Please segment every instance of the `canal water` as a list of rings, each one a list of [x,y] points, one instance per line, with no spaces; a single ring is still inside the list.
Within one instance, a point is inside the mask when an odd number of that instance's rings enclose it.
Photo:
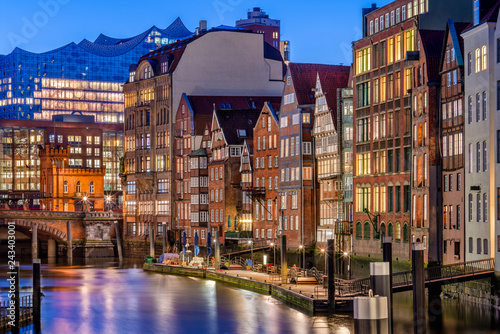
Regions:
[[[155,333],[184,334],[295,333],[334,333],[343,334],[354,333],[352,315],[317,316],[310,317],[281,303],[270,297],[207,280],[177,276],[173,276],[143,272],[141,260],[127,260],[121,266],[116,262],[102,261],[79,264],[75,259],[72,266],[63,263],[55,264],[42,264],[42,290],[45,296],[42,302],[42,334],[74,334]],[[499,312],[485,307],[445,299],[441,315],[432,318],[435,329],[428,333],[500,333]],[[395,323],[395,333],[412,333],[412,301],[410,292],[395,295],[394,313]],[[31,286],[31,264],[21,264],[21,287]],[[1,279],[0,284],[2,301],[6,298],[7,280]],[[34,333],[32,326],[27,326],[20,333]],[[0,266],[1,277],[6,278],[6,266]],[[31,291],[22,287],[21,294]]]

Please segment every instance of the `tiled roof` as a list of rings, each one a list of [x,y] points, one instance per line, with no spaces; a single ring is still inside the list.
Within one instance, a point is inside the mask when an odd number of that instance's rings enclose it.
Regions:
[[[332,112],[333,121],[336,127],[337,121],[337,88],[346,88],[348,84],[348,81],[350,73],[350,66],[341,66],[335,71],[319,72],[319,76],[322,90],[325,95],[326,100],[329,108]]]
[[[255,97],[233,96],[188,96],[189,102],[194,113],[194,127],[196,135],[202,135],[205,129],[205,124],[211,121],[214,108],[214,104],[216,110],[226,108],[231,110],[238,109],[243,109],[247,110],[253,108],[253,103],[255,106],[255,110],[261,110],[265,102],[269,102],[276,107],[279,108],[281,100],[281,96],[277,97]]]
[[[315,103],[314,93],[312,90],[316,85],[317,72],[327,75],[331,75],[331,79],[337,76],[342,77],[345,75],[349,76],[349,66],[316,64],[300,63],[290,63],[289,67],[295,91],[295,96],[299,105],[311,104]]]
[[[173,58],[172,62],[169,66],[169,72],[173,72],[175,69],[187,45],[205,34],[199,34],[201,35],[196,35],[186,39],[178,41],[179,42],[169,44],[163,47],[151,52],[146,54],[141,57],[138,63],[140,63],[144,60],[151,60],[160,63],[161,59],[166,55],[171,55]]]
[[[436,30],[419,30],[420,37],[423,49],[425,53],[427,65],[427,73],[429,81],[440,81],[440,62],[443,43],[444,37],[444,31]]]
[[[249,110],[216,110],[216,116],[228,145],[242,145],[245,139],[251,140],[253,137],[253,129],[261,111],[258,109],[251,109]],[[245,130],[247,136],[243,138],[238,136],[238,130]]]

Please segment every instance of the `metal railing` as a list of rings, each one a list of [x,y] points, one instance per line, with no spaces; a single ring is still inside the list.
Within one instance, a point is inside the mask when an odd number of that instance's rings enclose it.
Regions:
[[[452,280],[458,278],[463,278],[469,276],[473,279],[475,275],[487,273],[494,271],[494,259],[486,259],[454,264],[424,268],[425,282]],[[336,290],[340,296],[367,295],[370,288],[370,278],[364,278],[349,281],[343,280],[336,280]],[[411,271],[407,271],[405,272],[393,273],[392,278],[393,284],[393,288],[409,287],[413,284]]]
[[[19,317],[19,323],[22,324],[31,321],[33,318],[33,296],[31,295],[20,296],[19,305],[20,312]],[[11,320],[9,316],[10,312],[9,305],[10,307],[10,299],[8,299],[0,302],[0,328],[6,328],[11,327],[9,323]]]

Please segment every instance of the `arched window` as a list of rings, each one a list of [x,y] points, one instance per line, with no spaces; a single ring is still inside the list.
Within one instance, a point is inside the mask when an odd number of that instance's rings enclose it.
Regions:
[[[481,240],[480,238],[477,238],[477,254],[481,254],[481,249],[482,245]]]
[[[389,222],[388,225],[388,235],[389,237],[393,237],[393,226],[392,222]]]
[[[394,235],[395,240],[401,240],[401,227],[400,222],[396,222],[395,228]]]
[[[357,239],[361,239],[362,237],[362,225],[360,221],[359,220],[356,224],[356,237]]]
[[[488,241],[487,239],[483,239],[483,254],[486,254],[487,256],[488,252]]]
[[[79,181],[77,181],[76,186],[76,192],[79,193],[81,192],[81,182]]]
[[[371,233],[370,224],[369,222],[365,222],[364,225],[364,239],[370,239],[371,237]]]
[[[63,186],[63,193],[66,193],[64,194],[68,193],[68,181],[64,181]]]
[[[469,237],[469,253],[473,253],[473,238],[471,237]]]
[[[409,236],[408,225],[407,223],[404,223],[403,228],[403,240],[406,244],[409,240]]]
[[[90,183],[89,189],[89,193],[92,194],[94,193],[95,187],[94,188],[94,183],[92,180]]]
[[[386,229],[386,225],[383,221],[380,226],[380,233],[382,236],[386,236],[387,235],[386,231],[387,233]]]

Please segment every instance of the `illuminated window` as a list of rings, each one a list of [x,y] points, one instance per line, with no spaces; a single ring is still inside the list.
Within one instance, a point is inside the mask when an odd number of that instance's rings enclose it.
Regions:
[[[95,190],[94,183],[92,180],[90,183],[89,189],[89,193],[91,194],[94,194]]]
[[[477,73],[481,71],[481,51],[478,47],[475,51],[475,72]]]
[[[486,70],[487,68],[487,50],[486,46],[483,46],[482,49],[482,70]]]

